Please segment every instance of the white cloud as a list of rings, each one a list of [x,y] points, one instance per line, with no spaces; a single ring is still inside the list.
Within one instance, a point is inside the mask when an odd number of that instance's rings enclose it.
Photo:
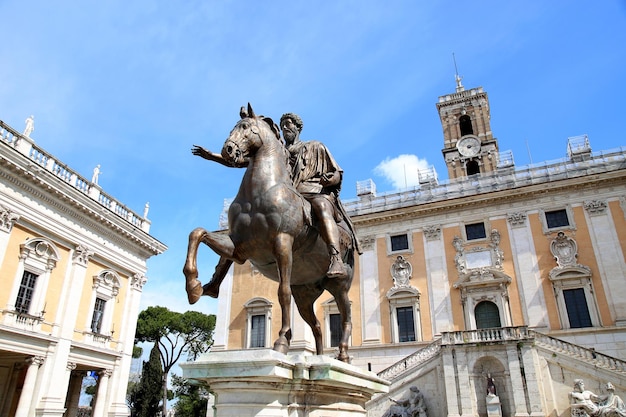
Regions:
[[[421,159],[412,154],[403,154],[393,158],[388,157],[377,165],[374,169],[374,174],[381,176],[390,182],[395,189],[405,188],[415,186],[419,184],[418,171],[428,170],[431,166],[425,159]]]

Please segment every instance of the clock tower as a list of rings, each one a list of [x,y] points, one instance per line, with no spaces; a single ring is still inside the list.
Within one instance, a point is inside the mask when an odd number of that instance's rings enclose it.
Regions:
[[[489,102],[487,94],[482,87],[465,90],[461,82],[461,78],[456,74],[456,93],[440,96],[437,107],[443,129],[444,141],[443,155],[448,169],[448,174],[450,179],[464,178],[472,175],[495,171],[498,163],[498,144],[491,131]]]

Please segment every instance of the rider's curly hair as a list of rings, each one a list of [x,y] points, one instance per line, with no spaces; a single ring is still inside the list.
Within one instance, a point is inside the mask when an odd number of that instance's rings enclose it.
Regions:
[[[286,113],[281,116],[280,123],[282,125],[283,120],[287,119],[291,119],[294,123],[300,132],[302,131],[303,127],[303,122],[301,118],[296,114],[292,113]]]

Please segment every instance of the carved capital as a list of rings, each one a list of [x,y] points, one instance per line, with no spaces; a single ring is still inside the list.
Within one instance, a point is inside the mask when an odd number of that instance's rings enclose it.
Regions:
[[[603,214],[606,212],[608,205],[606,201],[602,200],[591,200],[583,202],[583,206],[589,215],[598,215]]]
[[[73,254],[73,260],[72,258],[73,263],[78,265],[87,266],[89,259],[93,256],[94,252],[84,245],[80,244],[76,248]]]
[[[376,241],[376,237],[374,236],[366,236],[362,238],[361,237],[360,242],[361,246],[364,251],[371,250],[373,250]]]
[[[38,367],[42,365],[44,363],[45,359],[44,357],[40,356],[33,356],[28,358],[24,361],[29,365],[32,366],[36,366]]]
[[[427,226],[423,228],[424,235],[426,239],[430,241],[440,239],[441,235],[441,227],[440,225],[437,225],[433,226]]]
[[[142,290],[143,287],[147,281],[147,279],[144,275],[139,273],[135,273],[131,279],[131,284],[132,288],[139,290]]]
[[[507,214],[507,220],[511,226],[513,228],[518,227],[522,227],[526,225],[527,216],[526,213],[522,212],[517,212],[513,213]]]
[[[66,370],[71,371],[73,371],[75,368],[76,370],[77,364],[74,362],[67,362],[66,366]]]
[[[7,232],[11,232],[12,228],[17,220],[19,220],[20,216],[14,213],[9,209],[5,207],[0,205],[0,230]]]
[[[113,370],[111,369],[103,369],[98,372],[98,375],[102,377],[109,378],[112,376]]]

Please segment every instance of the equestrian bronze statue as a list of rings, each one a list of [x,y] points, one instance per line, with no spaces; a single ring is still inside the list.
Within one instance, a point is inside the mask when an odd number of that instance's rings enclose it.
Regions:
[[[278,126],[270,118],[256,115],[249,103],[240,113],[241,119],[235,126],[223,146],[221,154],[213,153],[202,147],[194,146],[193,154],[230,167],[246,168],[238,193],[228,211],[228,234],[207,231],[198,227],[190,233],[187,258],[183,269],[189,302],[193,305],[203,294],[217,298],[220,285],[233,261],[242,264],[248,260],[265,276],[278,282],[278,299],[282,313],[281,327],[272,349],[284,353],[288,353],[291,336],[291,299],[292,295],[303,319],[311,328],[314,336],[317,354],[323,354],[321,326],[314,313],[314,303],[325,289],[333,296],[342,319],[342,332],[337,359],[348,363],[348,344],[351,333],[351,309],[348,294],[353,276],[354,252],[359,250],[352,225],[338,199],[338,173],[318,172],[318,181],[323,185],[317,189],[317,194],[329,194],[323,197],[335,206],[313,200],[320,197],[299,192],[293,178],[297,155],[291,154],[281,139]],[[201,241],[221,256],[211,281],[203,286],[198,278],[197,253]],[[328,221],[329,206],[333,209],[334,228],[320,227],[320,221]],[[312,210],[312,203],[320,206]]]

